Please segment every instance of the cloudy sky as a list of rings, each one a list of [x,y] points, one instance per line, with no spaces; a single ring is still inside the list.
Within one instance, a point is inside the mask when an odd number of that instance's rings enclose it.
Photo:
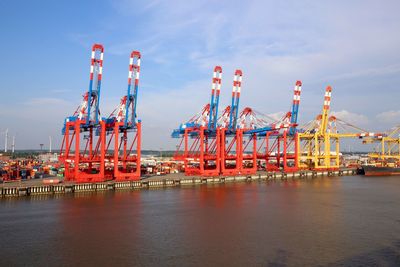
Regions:
[[[63,119],[73,113],[88,85],[90,48],[96,42],[104,44],[105,52],[101,104],[102,115],[107,116],[115,107],[126,90],[128,61],[130,50],[141,50],[142,58],[138,113],[143,122],[143,148],[148,149],[173,149],[177,141],[170,138],[171,130],[199,111],[209,99],[212,69],[216,64],[223,67],[221,107],[229,103],[234,68],[241,68],[244,72],[241,103],[265,114],[278,114],[289,110],[294,82],[299,79],[303,81],[302,99],[299,119],[303,124],[320,113],[325,86],[329,84],[333,87],[332,109],[338,117],[371,131],[385,130],[400,123],[399,91],[400,79],[400,1],[392,1],[178,1],[35,1],[1,0],[0,5],[0,78],[0,146],[4,147],[4,129],[9,128],[10,136],[16,135],[18,149],[30,148],[37,149],[40,143],[48,144],[48,135],[53,136],[55,147],[60,145]]]

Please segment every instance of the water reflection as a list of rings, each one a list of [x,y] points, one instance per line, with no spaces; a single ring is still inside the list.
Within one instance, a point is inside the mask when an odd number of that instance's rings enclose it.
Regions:
[[[398,209],[400,198],[400,179],[393,178],[367,179],[357,177],[329,178],[302,180],[290,180],[279,182],[259,182],[135,191],[85,193],[77,195],[50,196],[39,196],[31,198],[0,201],[0,232],[4,265],[22,264],[29,260],[32,265],[89,265],[108,266],[112,265],[141,266],[219,266],[223,265],[236,266],[250,265],[267,266],[298,265],[306,266],[359,265],[383,262],[397,264],[400,257],[399,246],[395,246],[400,232],[400,213]],[[364,255],[370,255],[367,261],[362,261]]]

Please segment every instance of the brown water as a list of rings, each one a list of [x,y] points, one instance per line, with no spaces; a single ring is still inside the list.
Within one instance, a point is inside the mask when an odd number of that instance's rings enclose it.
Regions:
[[[110,192],[69,196],[47,197],[0,200],[0,265],[51,266],[218,266],[400,266],[400,177],[378,178],[356,177],[326,178],[281,182],[260,182],[125,192]]]

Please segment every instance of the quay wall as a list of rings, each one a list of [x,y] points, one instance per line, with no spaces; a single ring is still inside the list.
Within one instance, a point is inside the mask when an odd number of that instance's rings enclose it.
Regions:
[[[63,183],[51,185],[39,184],[32,185],[14,184],[4,184],[0,189],[0,198],[15,197],[24,197],[36,195],[63,194],[70,194],[84,192],[91,192],[112,190],[116,191],[121,190],[135,190],[155,188],[178,187],[206,184],[219,184],[237,182],[268,181],[275,180],[298,179],[303,179],[333,176],[342,176],[357,175],[357,169],[342,169],[338,171],[301,171],[292,173],[272,172],[266,172],[245,176],[206,177],[196,177],[182,176],[177,178],[165,176],[159,176],[137,181],[125,181],[121,182],[111,181],[96,183]]]

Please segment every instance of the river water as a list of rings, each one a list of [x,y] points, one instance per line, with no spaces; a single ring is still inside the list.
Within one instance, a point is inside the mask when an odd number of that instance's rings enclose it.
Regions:
[[[89,193],[77,195],[43,196],[18,199],[4,199],[0,201],[0,266],[204,266],[400,266],[400,177],[390,177],[368,178],[360,176],[344,177],[275,182],[259,182],[119,192]]]

